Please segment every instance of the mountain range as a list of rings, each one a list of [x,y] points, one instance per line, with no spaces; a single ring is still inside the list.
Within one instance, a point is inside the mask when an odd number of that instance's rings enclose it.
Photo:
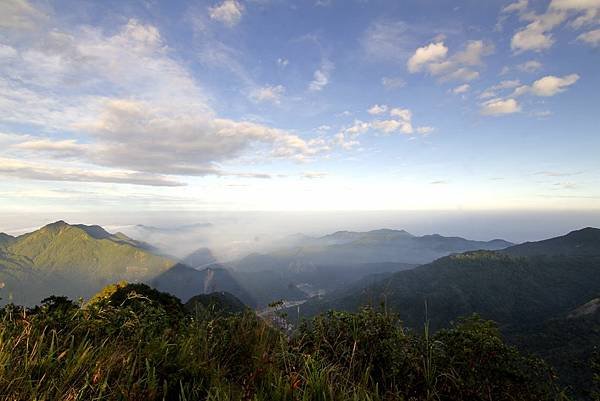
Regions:
[[[577,397],[589,398],[590,394],[578,393],[578,389],[591,388],[590,359],[600,340],[600,229],[586,228],[551,239],[512,246],[500,251],[473,251],[447,256],[412,269],[363,281],[320,297],[314,297],[300,306],[301,315],[308,317],[330,310],[354,311],[363,306],[382,307],[397,314],[407,327],[422,331],[426,325],[433,331],[447,327],[461,317],[475,313],[497,322],[507,340],[524,351],[534,353],[549,361],[559,373],[563,384],[574,391]]]

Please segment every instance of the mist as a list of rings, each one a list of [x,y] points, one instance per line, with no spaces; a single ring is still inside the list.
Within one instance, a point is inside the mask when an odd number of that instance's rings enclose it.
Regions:
[[[384,228],[405,230],[415,235],[438,234],[446,236],[458,236],[475,240],[490,240],[499,238],[515,243],[539,240],[561,235],[587,226],[600,226],[600,211],[390,211],[322,212],[228,212],[153,211],[149,212],[83,212],[61,213],[33,213],[26,216],[0,213],[0,232],[17,235],[32,231],[46,224],[62,219],[71,224],[97,224],[114,233],[121,232],[135,239],[147,242],[166,254],[181,258],[200,248],[209,248],[219,261],[225,262],[239,258],[253,252],[262,253],[267,252],[283,242],[287,236],[300,233],[310,236],[320,236],[339,231],[366,231]]]

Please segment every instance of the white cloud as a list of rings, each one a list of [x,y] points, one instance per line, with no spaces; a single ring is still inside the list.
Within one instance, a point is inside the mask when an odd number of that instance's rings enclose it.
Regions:
[[[498,96],[498,91],[515,88],[521,85],[521,82],[518,80],[503,80],[497,84],[492,86],[488,88],[478,96],[483,99],[486,98],[494,97]]]
[[[600,0],[552,0],[550,6],[551,9],[566,10],[577,10],[579,11],[596,8],[600,8]]]
[[[558,93],[565,91],[567,87],[577,82],[579,78],[579,74],[572,74],[562,77],[550,76],[546,76],[534,82],[531,88],[532,93],[537,96],[553,96]]]
[[[528,5],[528,0],[517,0],[517,1],[506,6],[502,9],[502,12],[507,13],[515,12],[519,13],[524,11],[527,9]]]
[[[374,105],[368,109],[368,113],[372,115],[377,115],[385,113],[388,109],[388,106],[386,105],[381,105],[376,104]]]
[[[518,65],[517,67],[522,71],[530,73],[540,70],[542,68],[542,64],[538,61],[534,60],[530,60],[526,62]]]
[[[480,40],[467,42],[465,49],[455,54],[453,58],[454,62],[462,65],[475,66],[481,65],[483,63],[482,58],[490,54],[494,51],[494,46],[488,43],[484,43],[484,42]]]
[[[576,40],[582,41],[592,46],[600,46],[600,29],[596,29],[579,35]]]
[[[152,186],[166,186],[170,187],[187,185],[164,176],[151,174],[126,172],[121,171],[87,170],[80,168],[70,168],[50,167],[44,164],[38,163],[25,162],[13,159],[0,158],[0,175],[24,179],[48,181],[100,182],[101,183],[113,183]]]
[[[464,85],[460,85],[454,88],[452,91],[455,94],[460,94],[468,92],[470,89],[470,85],[468,84],[462,84]]]
[[[211,18],[220,22],[230,27],[235,26],[241,20],[244,10],[244,6],[239,2],[235,0],[224,0],[221,4],[213,6],[209,8],[209,14]]]
[[[277,59],[277,63],[280,67],[284,68],[288,66],[289,62],[289,60],[285,58],[279,58]]]
[[[330,77],[331,71],[332,73],[334,67],[333,63],[328,61],[324,61],[319,69],[316,70],[313,75],[313,80],[309,84],[309,88],[308,86],[309,91],[321,91],[324,87],[328,85]]]
[[[253,90],[250,96],[253,100],[260,102],[271,102],[276,104],[280,104],[281,98],[285,91],[285,89],[281,84],[276,86],[267,86]]]
[[[402,78],[396,77],[383,77],[381,81],[382,85],[388,90],[397,89],[404,87],[406,83]]]
[[[394,117],[397,117],[402,120],[407,122],[411,121],[412,117],[412,113],[409,109],[397,108],[392,108],[390,111],[390,115]]]
[[[430,43],[429,45],[417,49],[407,64],[409,72],[414,73],[426,69],[431,75],[440,76],[442,81],[458,80],[461,81],[470,81],[478,78],[480,74],[472,68],[483,64],[483,57],[491,54],[494,50],[494,46],[479,40],[467,41],[464,49],[447,58],[448,49],[443,42]]]
[[[421,127],[417,127],[416,131],[420,134],[426,135],[434,131],[435,130],[434,127],[428,126],[419,126]]]
[[[534,81],[531,86],[525,85],[516,88],[512,96],[519,96],[530,93],[536,96],[545,97],[549,97],[565,91],[570,86],[577,82],[579,79],[579,74],[571,74],[561,77],[551,76],[546,76]]]
[[[113,34],[88,26],[74,27],[75,33],[62,31],[53,25],[43,26],[11,45],[19,54],[9,67],[0,67],[0,121],[33,127],[44,135],[59,131],[65,138],[58,140],[49,137],[27,138],[0,150],[0,155],[17,154],[30,158],[39,156],[48,157],[48,170],[54,168],[54,173],[64,172],[64,180],[108,182],[107,176],[96,174],[95,168],[120,169],[118,177],[110,182],[125,182],[134,178],[136,183],[151,182],[158,176],[169,175],[235,175],[241,177],[256,177],[255,173],[226,171],[223,165],[249,153],[267,158],[280,158],[295,161],[306,161],[327,150],[328,145],[312,139],[304,139],[293,133],[261,124],[219,118],[209,105],[204,90],[183,64],[171,57],[171,51],[156,27],[132,19]],[[20,167],[13,172],[13,176],[47,179],[30,166]],[[256,93],[258,99],[275,101],[282,90],[277,86]],[[90,173],[80,177],[72,171],[82,163],[90,167]],[[69,164],[53,168],[59,162]],[[45,58],[53,63],[39,63]]]
[[[535,51],[539,52],[549,49],[554,44],[555,40],[551,31],[564,22],[570,19],[569,26],[575,29],[581,28],[587,25],[591,25],[600,23],[600,0],[552,0],[544,13],[540,14],[526,10],[528,6],[526,2],[520,2],[518,7],[513,7],[512,11],[519,11],[520,19],[530,22],[525,27],[517,31],[512,38],[511,43],[511,48],[517,53],[528,51]]]
[[[422,67],[427,64],[433,62],[438,61],[445,58],[447,54],[448,49],[443,42],[438,42],[436,43],[431,43],[425,46],[418,48],[415,52],[410,58],[407,63],[407,67],[409,72],[413,73],[421,71]]]
[[[489,115],[494,116],[510,114],[518,112],[521,110],[520,106],[516,100],[511,98],[507,99],[497,99],[492,99],[482,104],[481,113],[484,115]]]
[[[7,62],[16,57],[18,53],[17,52],[13,47],[0,43],[0,63],[2,63]]]
[[[516,51],[519,52],[530,50],[537,51],[541,51],[549,48],[553,45],[554,41],[551,35],[539,29],[529,27],[515,33],[511,40],[511,48]]]
[[[376,120],[371,123],[371,128],[382,132],[388,134],[398,131],[407,134],[413,134],[413,129],[412,124],[408,121],[400,120],[402,121],[394,120]]]
[[[389,110],[390,119],[377,119],[369,122],[365,122],[360,120],[355,120],[352,125],[341,130],[335,137],[338,145],[344,148],[348,149],[358,144],[355,138],[372,130],[377,131],[386,135],[398,132],[409,135],[415,132],[412,123],[412,114],[411,110],[403,108],[390,108],[387,106],[381,106],[375,105],[378,106],[376,115],[380,115]],[[427,126],[416,127],[416,133],[425,134],[432,132],[435,128]]]

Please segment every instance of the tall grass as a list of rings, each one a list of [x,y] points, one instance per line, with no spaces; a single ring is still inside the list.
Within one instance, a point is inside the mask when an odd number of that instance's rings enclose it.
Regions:
[[[303,401],[358,400],[386,401],[397,400],[555,400],[561,397],[549,370],[540,361],[524,357],[502,343],[488,323],[475,319],[440,334],[421,336],[408,333],[393,315],[366,309],[358,314],[330,313],[302,325],[291,338],[249,312],[232,316],[199,308],[190,313],[178,308],[178,301],[151,293],[139,294],[132,290],[125,298],[109,294],[86,305],[75,305],[63,299],[55,299],[31,311],[12,306],[5,307],[0,313],[0,399],[13,401],[94,400],[130,400],[135,401],[172,400],[182,401],[203,400]],[[461,380],[446,380],[449,376]]]

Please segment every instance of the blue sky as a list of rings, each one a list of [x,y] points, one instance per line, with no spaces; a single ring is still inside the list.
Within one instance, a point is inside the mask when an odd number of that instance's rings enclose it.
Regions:
[[[500,1],[253,0],[197,1],[45,1],[3,0],[0,5],[0,205],[5,212],[147,209],[208,210],[592,210],[600,205],[600,0]]]

